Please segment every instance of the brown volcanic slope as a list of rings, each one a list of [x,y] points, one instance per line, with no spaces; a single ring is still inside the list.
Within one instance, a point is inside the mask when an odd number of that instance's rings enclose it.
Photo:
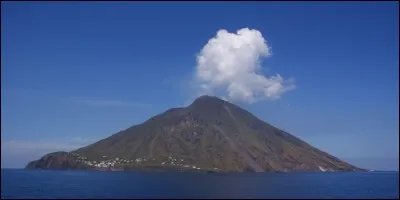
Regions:
[[[102,160],[116,158],[127,160],[132,162],[118,165],[126,169],[137,170],[141,169],[184,168],[184,165],[195,166],[205,170],[217,169],[221,171],[250,171],[261,172],[270,171],[274,172],[295,171],[347,171],[362,170],[313,147],[305,142],[269,124],[264,122],[245,110],[235,105],[217,98],[208,96],[200,96],[190,106],[183,108],[174,108],[152,118],[141,124],[133,126],[95,143],[68,153],[57,152],[49,154],[38,160],[29,163],[26,168],[59,169],[78,169],[89,168],[80,162],[75,155],[86,156],[86,160],[99,162]],[[132,160],[142,157],[146,161],[136,162]],[[176,161],[171,161],[174,157]]]

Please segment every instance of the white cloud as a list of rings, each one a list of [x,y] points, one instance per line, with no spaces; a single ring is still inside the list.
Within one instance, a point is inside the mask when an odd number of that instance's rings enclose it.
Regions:
[[[201,94],[207,94],[214,95],[218,92],[218,96],[226,96],[228,100],[239,101],[251,103],[264,99],[277,99],[284,93],[295,88],[293,82],[284,80],[284,78],[278,74],[268,77],[261,74],[261,63],[262,59],[271,56],[271,48],[258,30],[243,28],[234,33],[230,33],[223,29],[218,31],[216,36],[210,39],[197,56],[197,63],[195,77],[195,82]]]
[[[17,98],[25,100],[31,100],[33,99],[43,101],[61,102],[65,102],[79,104],[88,106],[105,107],[131,107],[142,108],[146,107],[147,108],[153,106],[150,104],[132,101],[124,101],[113,99],[101,99],[90,97],[84,97],[68,96],[64,94],[61,94],[59,90],[39,89],[23,88],[5,87],[1,86],[1,94],[5,96]],[[2,101],[3,104],[3,98]]]
[[[139,103],[135,102],[131,102],[116,100],[105,100],[97,99],[79,98],[69,98],[68,100],[72,101],[76,103],[82,104],[90,106],[107,107],[149,107],[150,105],[151,104]]]

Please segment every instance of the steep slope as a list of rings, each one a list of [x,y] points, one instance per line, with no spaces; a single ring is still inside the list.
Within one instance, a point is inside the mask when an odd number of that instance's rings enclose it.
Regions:
[[[102,168],[107,167],[114,168],[119,167],[128,170],[163,168],[230,171],[252,171],[257,172],[276,171],[346,171],[361,170],[311,146],[305,142],[273,126],[262,121],[250,113],[235,105],[217,98],[208,96],[200,96],[191,105],[185,108],[174,108],[152,118],[143,123],[129,128],[88,146],[75,150],[69,154],[92,168]],[[44,167],[36,163],[30,164],[30,168],[52,168],[51,165]]]

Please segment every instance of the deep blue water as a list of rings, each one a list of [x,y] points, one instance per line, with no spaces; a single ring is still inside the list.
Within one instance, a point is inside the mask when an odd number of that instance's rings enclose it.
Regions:
[[[399,199],[399,172],[343,173],[218,173],[149,173],[113,172],[65,171],[44,171],[13,169],[1,169],[1,198],[115,198],[245,198],[395,198]]]

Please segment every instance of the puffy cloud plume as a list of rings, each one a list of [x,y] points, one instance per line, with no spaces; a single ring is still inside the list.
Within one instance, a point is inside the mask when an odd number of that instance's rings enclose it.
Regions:
[[[284,80],[284,78],[278,74],[273,76],[267,77],[261,73],[261,63],[262,59],[271,56],[271,47],[268,46],[266,41],[258,30],[243,28],[234,33],[230,33],[223,29],[218,31],[216,36],[210,39],[197,56],[196,77],[196,83],[202,94],[223,95],[229,100],[251,103],[264,99],[276,99],[289,90],[294,89],[295,85],[289,81]]]

